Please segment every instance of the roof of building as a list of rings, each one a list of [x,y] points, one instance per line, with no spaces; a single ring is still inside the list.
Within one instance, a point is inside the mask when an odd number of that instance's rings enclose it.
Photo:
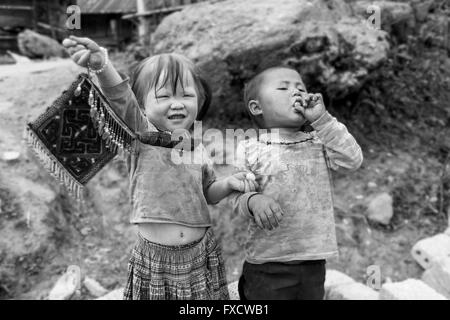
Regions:
[[[77,4],[80,8],[82,14],[125,14],[136,13],[136,0],[129,0],[125,1],[121,0],[77,0]],[[181,5],[191,4],[192,3],[206,1],[204,0],[143,0],[145,6],[145,10],[148,11],[166,9],[174,7],[178,7]]]
[[[77,0],[77,4],[80,8],[82,14],[111,14],[118,13],[116,14],[131,13],[136,13],[136,0],[129,1],[113,0]],[[147,2],[149,0],[143,0]]]

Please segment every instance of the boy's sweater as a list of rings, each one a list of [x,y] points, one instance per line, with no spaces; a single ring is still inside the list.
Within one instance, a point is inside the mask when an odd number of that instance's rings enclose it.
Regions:
[[[260,185],[260,192],[278,201],[284,213],[280,226],[272,230],[261,230],[252,219],[250,219],[249,236],[246,246],[246,258],[248,262],[257,264],[274,261],[281,262],[300,260],[315,260],[328,258],[337,255],[337,248],[333,210],[333,200],[331,179],[329,168],[336,170],[340,168],[354,170],[360,167],[363,159],[361,149],[346,127],[327,112],[310,125],[316,130],[310,133],[300,132],[282,141],[270,140],[270,135],[261,135],[259,140],[253,139],[243,141],[237,148],[238,167],[254,173]],[[248,207],[248,199],[256,193],[235,194],[234,206],[241,213],[251,217]]]

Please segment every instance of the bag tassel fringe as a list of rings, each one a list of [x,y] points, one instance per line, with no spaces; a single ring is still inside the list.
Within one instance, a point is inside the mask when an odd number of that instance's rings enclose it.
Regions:
[[[39,139],[29,126],[26,127],[25,137],[28,144],[34,152],[43,165],[57,181],[67,189],[71,196],[73,196],[78,202],[84,203],[84,186],[75,179],[59,162],[56,158]]]
[[[93,89],[91,86],[88,102],[91,108],[90,113],[91,118],[94,122],[94,126],[97,130],[102,139],[106,141],[107,148],[108,148],[113,152],[117,152],[122,153],[124,152],[133,153],[133,142],[136,138],[135,134],[123,125],[121,120],[117,117],[107,104],[103,100]]]

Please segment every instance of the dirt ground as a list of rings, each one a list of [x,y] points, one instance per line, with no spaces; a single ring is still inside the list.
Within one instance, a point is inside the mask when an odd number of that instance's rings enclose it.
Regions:
[[[80,266],[84,274],[96,279],[105,287],[112,290],[123,286],[126,280],[127,262],[131,248],[136,238],[133,227],[128,223],[129,216],[128,183],[124,163],[117,158],[105,168],[88,185],[90,196],[85,207],[79,208],[42,168],[22,141],[22,135],[25,124],[33,120],[49,106],[76,77],[81,70],[68,60],[59,60],[20,67],[0,66],[0,155],[7,151],[20,151],[20,158],[12,162],[0,161],[0,207],[3,211],[0,218],[1,242],[0,260],[17,251],[13,266],[3,266],[0,272],[0,298],[44,299],[53,285],[68,265],[76,264]],[[378,143],[363,138],[363,130],[358,129],[358,118],[347,124],[359,132],[365,158],[362,169],[350,174],[338,174],[334,177],[335,203],[338,240],[340,247],[340,259],[328,262],[328,267],[340,270],[361,281],[365,279],[367,267],[371,265],[380,265],[383,279],[401,280],[411,277],[419,278],[423,270],[415,263],[410,254],[411,247],[420,239],[441,232],[447,228],[446,216],[437,210],[442,192],[442,176],[443,160],[434,154],[436,144],[425,145],[421,139],[422,132],[413,132],[403,146]],[[246,235],[245,219],[232,215],[229,203],[223,203],[212,210],[215,223],[215,230],[222,242],[229,282],[238,279],[244,255],[243,248]],[[376,225],[367,220],[364,211],[370,196],[386,190],[394,196],[394,218],[389,226]],[[38,193],[37,198],[49,197],[50,209],[45,224],[33,226],[33,216],[25,216],[27,192],[18,200],[12,190],[34,188],[31,193],[41,188],[48,191]],[[47,244],[29,254],[21,241],[29,236],[34,240]],[[436,127],[443,135],[450,136],[449,125]],[[41,228],[42,234],[50,232],[51,236],[42,240],[34,228]],[[84,290],[80,299],[92,298]],[[397,136],[392,140],[405,139],[405,136]],[[17,228],[18,222],[22,222],[21,228]],[[4,213],[13,214],[7,218]],[[10,223],[15,223],[16,227],[12,228]]]

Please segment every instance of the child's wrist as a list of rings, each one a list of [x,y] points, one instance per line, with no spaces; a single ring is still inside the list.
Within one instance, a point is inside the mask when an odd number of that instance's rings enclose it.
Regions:
[[[108,52],[106,48],[102,47],[100,47],[100,50],[103,54],[104,61],[102,66],[98,69],[93,69],[88,63],[88,69],[97,75],[104,72],[104,71],[107,67],[109,63],[109,61]]]
[[[311,122],[311,126],[315,129],[313,130],[319,130],[324,127],[327,123],[333,120],[333,117],[329,114],[327,110],[324,110],[324,111],[318,118],[313,121],[309,121]]]
[[[234,187],[233,188],[232,180],[232,176],[230,176],[225,178],[225,186],[228,191],[233,192],[231,191],[236,191]]]
[[[251,195],[250,195],[247,200],[247,207],[249,212],[253,217],[253,214],[251,202],[252,199],[255,200],[255,196],[259,195],[259,193],[255,193]]]

